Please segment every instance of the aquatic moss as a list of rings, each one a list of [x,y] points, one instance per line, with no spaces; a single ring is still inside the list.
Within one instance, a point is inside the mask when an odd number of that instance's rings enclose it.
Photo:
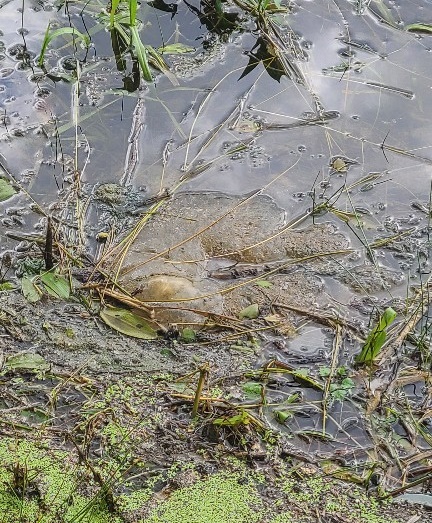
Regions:
[[[241,476],[236,474],[218,473],[192,486],[176,490],[167,501],[161,503],[143,523],[257,523],[263,520],[263,505],[254,486],[249,484],[241,484]]]
[[[272,519],[270,523],[297,523],[293,516],[291,512],[283,512]]]
[[[365,493],[365,491],[352,485],[348,487],[326,477],[316,474],[295,479],[288,473],[280,482],[279,486],[286,497],[287,502],[293,500],[307,511],[312,507],[318,507],[328,515],[343,516],[346,523],[398,523],[398,521],[385,516],[380,515],[385,504],[379,502]],[[271,523],[285,523],[284,519],[276,519]],[[291,521],[287,519],[287,523]]]
[[[0,444],[0,512],[2,516],[1,523],[15,523],[19,521],[30,523],[116,523],[121,521],[109,513],[105,505],[94,491],[88,497],[80,493],[80,488],[87,491],[91,492],[91,482],[85,469],[75,463],[67,452],[53,451],[28,441],[5,438]]]
[[[132,512],[137,511],[143,508],[148,502],[152,496],[154,492],[149,488],[137,490],[126,495],[122,495],[118,497],[117,503],[119,508],[121,512]]]

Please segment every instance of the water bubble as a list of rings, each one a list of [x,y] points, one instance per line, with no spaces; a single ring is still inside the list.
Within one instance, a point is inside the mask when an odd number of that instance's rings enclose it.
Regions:
[[[7,52],[9,56],[15,60],[20,61],[24,61],[28,62],[35,57],[35,52],[29,51],[25,45],[20,43],[12,45],[8,47]]]
[[[44,99],[50,96],[52,93],[50,89],[46,87],[42,87],[38,89],[37,89],[34,94],[35,94],[35,97]]]
[[[77,67],[77,61],[75,57],[71,56],[67,56],[67,57],[62,58],[59,63],[59,65],[63,70],[68,71],[75,71]]]
[[[6,78],[12,75],[14,71],[14,69],[12,68],[2,68],[4,69],[0,69],[0,78]]]
[[[29,74],[28,80],[33,83],[38,83],[45,79],[45,75],[42,73],[34,73],[30,75]]]
[[[297,192],[292,194],[293,198],[299,201],[299,202],[303,201],[306,196],[306,193],[302,192]]]

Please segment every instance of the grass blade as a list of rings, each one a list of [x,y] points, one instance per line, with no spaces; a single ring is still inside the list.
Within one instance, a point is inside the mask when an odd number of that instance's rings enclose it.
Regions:
[[[355,361],[360,364],[371,364],[375,360],[379,353],[387,338],[387,329],[394,321],[397,315],[394,309],[390,307],[385,310],[383,315],[381,316],[378,324],[371,330],[359,355],[356,356]]]
[[[72,34],[74,37],[83,41],[87,48],[90,44],[90,39],[87,35],[82,33],[73,27],[68,27],[60,28],[50,32],[50,25],[48,25],[44,38],[40,55],[38,62],[38,64],[41,68],[43,66],[45,53],[48,46],[53,39],[59,36],[67,34]]]
[[[114,25],[114,21],[115,15],[117,11],[118,7],[120,3],[120,0],[112,0],[111,4],[110,19],[110,28],[113,29]]]
[[[140,66],[143,78],[147,81],[152,81],[152,77],[148,62],[147,56],[147,52],[145,47],[141,41],[137,27],[131,25],[130,29],[131,33],[132,43],[138,61]]]

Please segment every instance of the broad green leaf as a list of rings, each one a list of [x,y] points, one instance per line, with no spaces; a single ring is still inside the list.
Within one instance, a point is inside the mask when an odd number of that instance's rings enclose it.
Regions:
[[[255,382],[247,382],[242,385],[242,389],[245,395],[249,397],[252,397],[261,396],[262,388],[262,384]]]
[[[181,333],[181,339],[186,343],[191,343],[195,341],[196,339],[196,332],[191,328],[184,328]]]
[[[362,349],[359,355],[357,355],[355,359],[356,363],[362,363],[371,364],[377,357],[387,338],[387,329],[393,322],[398,314],[390,307],[385,310],[378,323],[370,332]]]
[[[330,376],[331,372],[331,369],[328,367],[324,366],[319,368],[319,375],[324,378]]]
[[[44,272],[40,277],[40,279],[44,285],[48,293],[53,296],[59,298],[63,299],[67,299],[70,297],[71,291],[69,280],[64,277],[53,272]]]
[[[37,287],[34,284],[31,278],[24,276],[21,280],[21,286],[22,292],[27,301],[31,303],[35,303],[41,299],[41,293]]]
[[[413,23],[415,24],[410,24],[406,26],[405,25],[405,30],[409,32],[419,33],[424,34],[432,34],[432,24],[420,23]]]
[[[195,51],[195,48],[181,43],[176,43],[174,44],[168,44],[162,47],[158,48],[158,52],[162,54],[178,54],[191,53]]]
[[[15,189],[8,180],[4,179],[5,178],[0,178],[0,202],[4,201],[8,199],[17,193]]]
[[[50,366],[43,357],[36,353],[20,353],[7,357],[5,364],[6,369],[11,370],[23,370],[44,371],[48,370]]]
[[[256,319],[259,315],[259,309],[258,304],[253,304],[240,311],[239,316],[240,319]]]
[[[341,366],[336,369],[336,374],[340,377],[345,377],[347,374],[347,368],[345,366]]]
[[[11,282],[7,281],[0,283],[0,292],[2,292],[12,290],[15,288],[14,286]]]
[[[140,316],[122,308],[110,306],[106,306],[100,313],[101,319],[108,325],[115,330],[123,334],[133,337],[150,340],[155,339],[158,337],[156,332],[148,321]]]

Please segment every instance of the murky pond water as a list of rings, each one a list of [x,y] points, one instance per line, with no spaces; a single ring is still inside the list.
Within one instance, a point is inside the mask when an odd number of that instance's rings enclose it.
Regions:
[[[235,24],[220,25],[206,4],[151,2],[140,7],[142,40],[156,48],[180,42],[193,50],[166,56],[173,75],[157,74],[153,83],[138,82],[136,65],[113,58],[108,31],[99,24],[96,15],[101,10],[91,4],[85,16],[80,3],[58,10],[48,3],[22,3],[14,0],[0,3],[0,158],[3,169],[19,183],[20,193],[0,205],[0,239],[2,252],[17,250],[20,234],[44,233],[46,222],[37,212],[37,205],[63,225],[74,224],[68,241],[81,243],[90,258],[102,255],[95,237],[113,230],[117,239],[136,226],[134,241],[105,248],[102,268],[115,270],[125,288],[142,301],[170,305],[187,303],[190,310],[160,312],[160,321],[200,324],[211,313],[232,317],[257,302],[267,326],[262,329],[260,362],[272,360],[312,370],[350,366],[373,315],[391,305],[402,318],[413,314],[410,308],[413,286],[427,291],[430,269],[429,256],[432,132],[428,107],[432,86],[432,27],[418,25],[432,20],[432,3],[417,0],[398,6],[391,1],[297,0],[267,21],[267,36],[238,5],[225,6]],[[324,453],[340,447],[363,453],[370,443],[371,421],[360,416],[353,400],[329,406],[327,424],[323,428],[322,391],[310,388],[305,403],[293,408],[285,425],[296,436]],[[88,52],[66,34],[51,42],[45,58],[46,73],[35,64],[49,21],[56,27],[72,25],[93,38]],[[268,402],[284,404],[285,398],[306,390],[292,374],[268,382]],[[426,347],[419,359],[430,366],[429,323],[425,316],[418,330]],[[415,411],[428,396],[428,385],[414,372],[411,381],[425,387],[421,397],[405,396]],[[324,320],[342,318],[350,333],[341,341]],[[409,442],[409,429],[398,426],[399,438]],[[410,370],[411,364],[400,355],[397,363]],[[427,447],[431,437],[427,429],[420,447]],[[268,423],[275,424],[273,409],[268,409]],[[355,374],[358,387],[368,377]],[[408,344],[407,354],[419,352]],[[379,379],[371,387],[381,391]],[[415,451],[411,441],[405,452]],[[383,445],[385,434],[376,436]]]

